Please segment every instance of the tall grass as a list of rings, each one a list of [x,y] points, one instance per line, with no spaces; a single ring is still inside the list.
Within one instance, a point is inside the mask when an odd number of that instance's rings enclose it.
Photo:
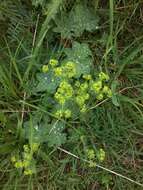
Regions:
[[[71,190],[95,189],[130,190],[141,190],[143,185],[142,158],[142,145],[143,103],[143,66],[142,68],[143,59],[142,16],[142,0],[136,3],[132,0],[128,1],[91,1],[87,3],[94,5],[95,9],[100,18],[101,29],[93,34],[86,32],[80,37],[69,40],[65,39],[60,39],[59,35],[54,33],[52,29],[55,17],[61,15],[65,1],[61,0],[54,0],[47,4],[48,9],[43,13],[43,9],[33,7],[34,27],[34,31],[29,31],[28,36],[19,38],[14,43],[8,40],[7,32],[5,34],[0,49],[0,148],[0,189],[6,190],[37,189],[44,190],[46,189],[53,190],[57,189],[62,190],[66,189]],[[40,69],[42,64],[47,62],[47,58],[51,52],[51,48],[56,49],[54,44],[59,44],[64,50],[65,46],[71,46],[73,41],[84,42],[88,42],[93,53],[95,70],[103,68],[111,75],[111,86],[115,92],[114,98],[103,101],[93,107],[94,111],[92,115],[88,115],[82,121],[76,120],[69,123],[68,134],[68,138],[65,144],[61,147],[49,148],[46,143],[41,145],[35,158],[36,162],[36,173],[29,177],[25,176],[14,168],[10,160],[11,154],[22,150],[25,143],[23,125],[30,117],[30,124],[31,132],[30,145],[32,142],[35,117],[36,114],[39,122],[42,113],[48,121],[49,112],[43,108],[43,105],[38,105],[42,98],[41,94],[36,95],[31,95],[32,83],[36,73]],[[106,153],[106,158],[102,165],[97,163],[97,167],[93,168],[88,167],[89,162],[86,158],[86,149],[92,148],[95,152],[98,146],[103,147]],[[31,5],[27,8],[31,9]]]

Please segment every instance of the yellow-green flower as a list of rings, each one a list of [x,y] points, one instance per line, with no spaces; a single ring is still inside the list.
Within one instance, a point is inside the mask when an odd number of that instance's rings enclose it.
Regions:
[[[91,168],[96,167],[96,163],[95,162],[91,160],[89,163],[89,167]]]
[[[92,160],[93,159],[95,158],[95,153],[93,149],[88,149],[87,151],[87,155],[88,159]]]
[[[109,89],[109,87],[108,86],[104,86],[102,92],[106,94],[108,93]]]
[[[67,76],[67,78],[71,78],[75,76],[76,74],[76,67],[75,63],[68,61],[70,62],[67,62],[63,68],[65,76]]]
[[[66,100],[70,99],[73,95],[73,89],[71,85],[66,81],[62,81],[60,84],[58,89],[56,93],[55,92],[55,97],[60,104],[64,104]]]
[[[102,100],[104,97],[102,93],[101,93],[96,96],[97,100]]]
[[[92,89],[95,93],[99,93],[102,87],[102,81],[95,81],[97,82],[93,82],[91,87]]]
[[[82,91],[86,91],[88,88],[88,83],[86,82],[80,85],[80,90]]]
[[[23,168],[23,163],[20,159],[19,161],[15,162],[14,166],[16,167],[14,168]]]
[[[50,59],[49,64],[53,67],[57,66],[58,64],[58,60],[54,59]]]
[[[67,119],[71,117],[71,110],[68,109],[64,111],[64,115],[66,119],[67,117]]]
[[[98,159],[101,161],[104,161],[105,159],[105,151],[101,148],[99,151],[98,155]]]
[[[83,74],[83,78],[86,80],[91,80],[92,78],[93,77],[89,74],[85,74],[84,76]]]
[[[110,97],[108,98],[112,97],[112,93],[111,89],[107,86],[104,86],[102,92],[108,96],[106,97]]]
[[[76,101],[76,102],[79,106],[80,107],[80,111],[84,113],[87,109],[85,103],[89,98],[90,96],[88,92],[88,90],[89,86],[87,82],[85,82],[81,84],[80,85],[78,88],[77,93],[76,91],[77,95],[75,99]]]
[[[31,147],[33,153],[37,151],[39,147],[39,144],[37,143],[33,143]]]
[[[81,113],[85,113],[87,110],[87,108],[85,104],[84,104],[80,110]]]
[[[88,100],[90,96],[88,95],[90,94],[86,93],[84,94],[83,95],[85,100]]]
[[[63,72],[62,67],[58,67],[54,69],[55,76],[59,77],[62,76],[62,70]]]
[[[24,175],[32,175],[33,173],[34,172],[30,169],[26,169],[24,172]]]
[[[104,81],[104,80],[108,81],[109,80],[109,76],[103,72],[100,72],[99,75],[99,80]]]
[[[84,105],[85,101],[84,97],[80,96],[77,96],[76,99],[76,103],[81,107]]]
[[[23,167],[26,168],[30,165],[30,161],[28,160],[24,160],[23,163]]]
[[[57,110],[55,114],[56,117],[58,118],[62,118],[63,116],[63,110]]]
[[[48,65],[43,65],[42,70],[43,73],[47,73],[49,70],[49,69]]]

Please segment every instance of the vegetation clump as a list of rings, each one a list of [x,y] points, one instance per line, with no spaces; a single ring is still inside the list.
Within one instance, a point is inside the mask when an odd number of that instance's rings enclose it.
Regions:
[[[43,190],[47,189],[72,190],[110,189],[115,190],[121,189],[134,190],[139,190],[143,188],[142,178],[143,174],[141,165],[142,161],[142,152],[143,98],[143,58],[142,54],[143,50],[142,24],[143,20],[142,11],[143,0],[134,1],[130,0],[112,0],[106,1],[94,0],[1,0],[0,5],[0,169],[0,190],[31,190],[36,189]]]

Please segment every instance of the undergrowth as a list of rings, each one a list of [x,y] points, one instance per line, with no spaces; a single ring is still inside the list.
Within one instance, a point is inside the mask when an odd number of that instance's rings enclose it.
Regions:
[[[98,189],[127,190],[141,190],[143,186],[143,178],[142,165],[143,159],[142,149],[143,101],[143,38],[142,34],[143,16],[143,4],[141,0],[136,1],[130,0],[111,0],[107,1],[93,0],[22,0],[1,0],[0,7],[0,183],[0,189],[7,190],[35,189],[40,190],[94,190]]]

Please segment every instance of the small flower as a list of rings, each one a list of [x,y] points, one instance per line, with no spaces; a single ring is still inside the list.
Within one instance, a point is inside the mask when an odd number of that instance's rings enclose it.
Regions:
[[[106,97],[110,97],[108,98],[112,97],[112,93],[111,89],[107,86],[104,86],[102,92],[108,96]]]
[[[33,173],[34,172],[30,169],[26,169],[24,172],[24,175],[32,175]]]
[[[109,89],[109,87],[108,86],[104,86],[102,92],[106,94],[108,93]]]
[[[39,147],[39,144],[37,143],[33,143],[31,148],[33,153],[37,151]]]
[[[54,59],[50,59],[49,64],[53,67],[57,66],[58,64],[58,60]]]
[[[85,74],[84,76],[83,74],[83,78],[86,80],[91,80],[92,78],[93,77],[89,74]]]
[[[67,119],[71,117],[71,111],[68,109],[64,111],[64,115],[66,119],[67,117]]]
[[[64,65],[63,69],[65,73],[65,76],[69,78],[71,78],[75,76],[76,74],[76,68],[75,63],[68,61],[70,62],[67,62],[65,66]]]
[[[102,87],[102,81],[95,81],[97,82],[93,82],[91,87],[92,89],[95,93],[99,93]]]
[[[89,167],[91,168],[96,167],[96,163],[92,161],[89,162]]]
[[[104,161],[105,159],[105,151],[101,148],[98,153],[97,156],[99,160],[100,161]]]
[[[18,161],[14,164],[15,168],[23,168],[23,162],[20,160]]]
[[[63,71],[61,67],[58,67],[54,69],[55,76],[59,77],[60,76],[62,75],[62,71]]]
[[[87,155],[88,159],[92,160],[93,159],[95,158],[95,153],[93,149],[88,149],[87,151]]]
[[[23,167],[26,168],[30,165],[30,161],[26,160],[24,160],[23,163]]]
[[[70,99],[73,95],[73,89],[71,85],[66,81],[62,81],[59,86],[59,89],[58,87],[56,94],[55,92],[55,97],[59,103],[63,105],[64,104],[66,100]]]
[[[102,93],[101,93],[96,96],[97,100],[102,100],[104,97]]]
[[[80,109],[81,113],[85,113],[87,110],[87,109],[86,105],[82,105],[84,106]]]
[[[89,95],[87,92],[86,94],[84,94],[85,101],[86,100],[88,100],[90,96]]]
[[[86,82],[80,85],[80,90],[82,91],[86,91],[88,88],[88,83]]]
[[[85,101],[84,97],[80,96],[77,96],[76,99],[76,103],[81,107],[84,105]]]
[[[107,81],[109,80],[109,76],[103,72],[100,72],[99,75],[99,80],[104,81],[104,80]]]
[[[62,118],[63,116],[63,111],[62,110],[58,110],[55,114],[56,117],[58,118]]]
[[[49,70],[49,69],[48,65],[43,65],[42,70],[43,73],[47,73]]]

